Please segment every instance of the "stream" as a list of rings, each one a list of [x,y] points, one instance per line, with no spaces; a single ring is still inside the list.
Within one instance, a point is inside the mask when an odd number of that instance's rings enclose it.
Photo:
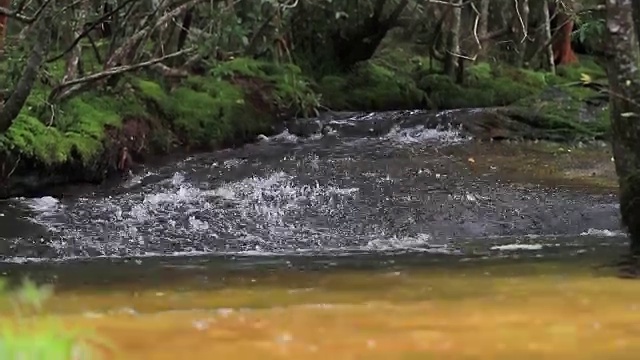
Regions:
[[[283,343],[292,343],[299,333],[317,342],[320,335],[290,322],[301,318],[329,330],[349,318],[355,328],[324,338],[338,358],[362,358],[360,352],[350,353],[351,345],[341,345],[338,336],[358,338],[358,351],[372,351],[375,332],[388,337],[375,344],[388,343],[380,356],[449,350],[462,357],[474,348],[438,347],[447,341],[462,342],[466,337],[438,340],[433,333],[423,333],[434,345],[423,349],[392,337],[391,324],[429,311],[421,301],[482,297],[475,305],[457,302],[458,310],[484,308],[488,314],[511,307],[509,303],[486,302],[487,289],[517,300],[529,275],[540,275],[530,282],[532,299],[519,311],[535,305],[557,309],[567,305],[553,295],[558,275],[566,280],[568,294],[604,289],[601,280],[584,288],[574,284],[589,283],[590,265],[607,262],[625,251],[627,244],[619,223],[616,193],[538,184],[534,181],[506,181],[499,165],[478,169],[463,150],[474,141],[455,129],[430,129],[415,122],[391,125],[365,136],[354,128],[380,128],[377,114],[358,114],[331,120],[334,130],[304,138],[286,132],[243,147],[192,156],[164,165],[150,166],[116,186],[74,186],[63,190],[57,198],[11,199],[0,203],[0,272],[15,280],[27,275],[39,281],[54,284],[58,293],[50,305],[53,312],[70,315],[75,323],[87,322],[87,314],[115,314],[101,329],[115,334],[134,325],[116,319],[134,314],[165,314],[167,324],[174,324],[176,310],[197,311],[180,316],[203,318],[202,312],[224,309],[262,309],[268,313],[241,316],[210,331],[238,330],[249,316],[266,323],[286,322],[295,335],[269,335],[273,358],[315,354],[321,344],[283,351]],[[380,310],[337,310],[321,319],[299,307],[314,304],[370,304],[377,301],[406,302],[407,306],[384,311],[406,313],[374,324],[360,323]],[[508,357],[509,351],[543,351],[545,346],[531,348],[505,339],[488,353],[481,342],[472,342],[486,358]],[[156,359],[185,347],[198,346],[184,342],[136,353]],[[252,345],[263,355],[269,351],[253,342],[259,335],[237,331],[237,341],[248,341],[245,358],[253,358]],[[235,336],[223,333],[216,354],[223,357],[235,348],[225,341]],[[150,319],[129,332],[150,331],[149,340],[160,335]],[[463,312],[443,310],[435,319],[455,318],[464,323]],[[636,301],[640,289],[632,288],[620,301]],[[488,326],[502,326],[495,313]],[[202,354],[211,354],[211,348],[201,344]],[[183,324],[174,326],[175,334],[184,332]],[[532,320],[541,313],[531,308]],[[124,340],[117,343],[133,351]]]

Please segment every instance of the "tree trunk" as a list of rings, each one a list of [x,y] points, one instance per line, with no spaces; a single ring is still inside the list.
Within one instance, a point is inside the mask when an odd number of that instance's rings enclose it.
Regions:
[[[398,24],[398,19],[409,3],[409,0],[400,0],[395,6],[388,16],[383,16],[383,10],[387,0],[378,0],[371,16],[358,26],[351,32],[344,33],[341,31],[334,32],[331,36],[336,64],[341,70],[347,70],[351,68],[359,62],[368,60],[374,55],[380,44],[390,30]]]
[[[460,38],[461,20],[462,10],[461,6],[455,6],[452,10],[450,32],[449,30],[445,59],[444,70],[445,74],[449,75],[453,80],[456,75],[456,70],[457,58],[460,54]],[[453,0],[452,4],[460,5],[462,1],[460,0]]]
[[[33,87],[38,77],[40,68],[44,61],[51,42],[52,15],[49,4],[48,8],[44,9],[37,21],[36,36],[35,43],[30,53],[21,76],[11,96],[9,97],[0,111],[0,134],[7,131],[16,117],[18,116],[30,94]]]
[[[489,29],[489,18],[490,0],[480,0],[479,9],[478,34],[480,50],[479,48],[478,53],[478,59],[483,60],[486,58],[487,52],[486,46],[487,48]]]
[[[554,54],[553,48],[551,44],[552,42],[551,21],[549,9],[548,1],[540,1],[541,6],[543,25],[543,35],[541,41],[544,44],[549,44],[544,51],[545,63],[549,68],[549,72],[555,73],[555,69]]]
[[[182,24],[179,34],[176,49],[177,52],[183,49],[187,39],[190,30],[194,12],[192,7],[185,13]]]
[[[83,50],[79,42],[70,52],[66,64],[66,69],[65,74],[62,80],[62,84],[76,78],[78,76],[78,72],[82,51]],[[81,36],[89,5],[89,0],[82,0],[78,11],[76,15],[76,22],[73,26],[71,41]]]
[[[640,73],[638,68],[639,60],[635,38],[632,2],[637,0],[606,0],[607,17],[606,24],[608,38],[607,56],[608,60],[608,74],[610,89],[610,99],[613,149],[616,171],[619,178],[620,191],[619,195],[621,212],[623,225],[627,228],[631,243],[631,254],[636,258],[640,256],[640,103]]]
[[[572,48],[571,41],[571,37],[574,22],[571,18],[565,11],[554,4],[550,6],[553,10],[552,12],[555,16],[555,23],[558,28],[559,34],[553,42],[554,61],[556,65],[576,63],[578,60],[576,55]]]

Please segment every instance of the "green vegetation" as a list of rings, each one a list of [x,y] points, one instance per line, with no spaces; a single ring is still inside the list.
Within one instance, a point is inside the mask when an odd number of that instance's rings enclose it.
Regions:
[[[107,127],[120,128],[125,121],[132,119],[142,120],[151,124],[155,133],[141,135],[154,137],[168,129],[176,134],[178,139],[186,146],[210,148],[220,146],[237,138],[252,138],[260,133],[269,131],[276,114],[307,115],[318,106],[318,96],[311,90],[309,82],[295,65],[281,65],[242,58],[222,63],[205,76],[191,76],[172,90],[152,78],[132,77],[117,89],[86,92],[55,107],[47,105],[45,91],[34,91],[20,114],[8,131],[0,136],[0,151],[16,153],[37,160],[47,166],[54,166],[78,160],[87,165],[100,157],[105,146]]]
[[[38,287],[33,282],[25,280],[20,288],[16,291],[10,292],[6,291],[5,282],[0,282],[1,296],[10,300],[14,310],[13,316],[4,318],[0,327],[0,358],[4,360],[68,360],[80,358],[90,360],[99,358],[97,351],[90,345],[89,340],[95,342],[95,338],[79,331],[73,331],[66,329],[53,318],[45,316],[41,311],[43,303],[51,293],[51,287]]]

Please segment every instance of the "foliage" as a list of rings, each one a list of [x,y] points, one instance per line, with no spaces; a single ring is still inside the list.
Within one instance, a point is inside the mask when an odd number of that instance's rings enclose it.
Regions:
[[[75,359],[96,359],[100,356],[92,344],[101,343],[96,337],[79,330],[74,331],[65,329],[62,325],[53,318],[45,316],[42,311],[44,303],[52,293],[52,288],[48,286],[39,287],[33,282],[25,279],[20,288],[12,292],[7,291],[4,281],[0,282],[0,296],[10,298],[14,308],[14,313],[12,319],[5,319],[0,326],[0,358],[8,360],[37,360],[54,359],[58,360]],[[26,317],[30,315],[38,315],[34,318]]]

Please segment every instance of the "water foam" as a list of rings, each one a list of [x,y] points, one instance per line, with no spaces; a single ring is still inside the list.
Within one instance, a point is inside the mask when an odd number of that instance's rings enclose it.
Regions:
[[[469,140],[469,138],[462,136],[459,131],[451,129],[446,130],[441,128],[433,129],[427,128],[422,125],[415,126],[410,128],[402,127],[396,125],[385,135],[381,138],[388,141],[397,146],[402,146],[437,142],[446,145],[461,143]]]
[[[328,236],[334,242],[339,233],[327,234],[315,230],[307,215],[333,216],[339,213],[344,201],[357,196],[358,188],[344,188],[317,182],[302,184],[295,176],[282,171],[275,171],[262,176],[254,176],[238,181],[225,182],[211,189],[201,187],[188,181],[183,173],[179,173],[155,186],[142,191],[103,198],[82,198],[66,205],[53,198],[43,198],[26,201],[34,212],[33,221],[48,228],[53,235],[46,243],[55,253],[69,257],[86,256],[147,256],[172,254],[180,252],[196,254],[256,251],[272,252],[297,250],[296,242],[306,248],[315,242],[318,249],[327,244],[321,239]]]
[[[614,231],[606,229],[595,229],[591,228],[586,231],[581,233],[580,235],[583,236],[589,236],[610,237],[615,237],[624,236],[625,234],[624,232],[620,231]]]

